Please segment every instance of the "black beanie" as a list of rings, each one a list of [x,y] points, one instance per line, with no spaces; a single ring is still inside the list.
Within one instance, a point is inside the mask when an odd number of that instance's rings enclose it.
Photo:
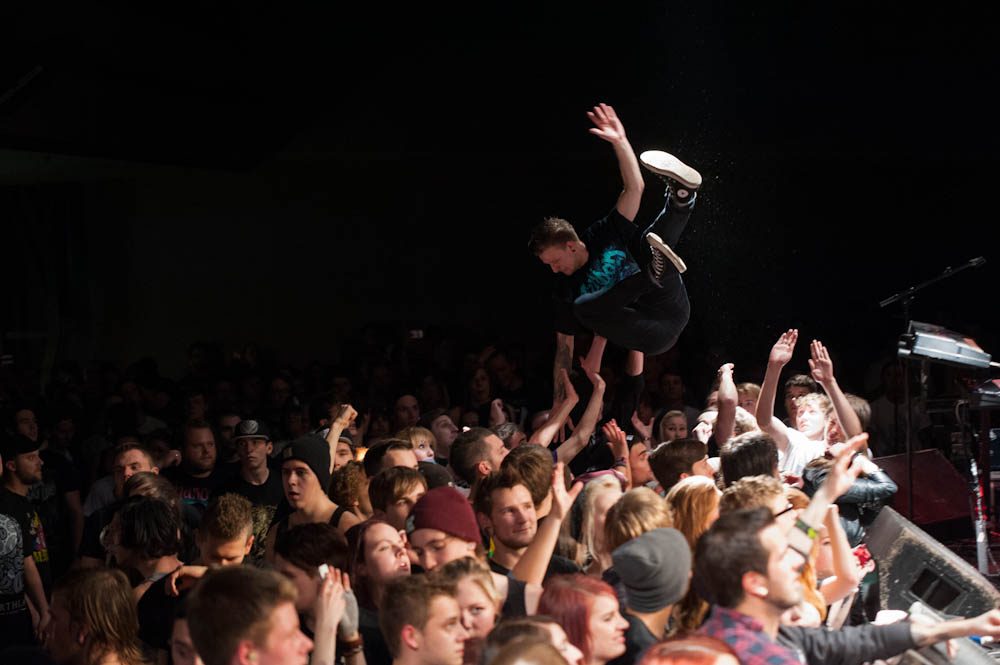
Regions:
[[[331,477],[330,470],[330,453],[328,443],[322,438],[313,434],[307,434],[294,440],[283,449],[281,453],[282,462],[290,460],[298,460],[306,463],[317,477],[324,492],[327,492]]]

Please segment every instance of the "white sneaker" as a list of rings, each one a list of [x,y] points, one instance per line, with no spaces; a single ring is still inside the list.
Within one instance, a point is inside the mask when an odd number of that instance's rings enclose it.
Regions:
[[[657,150],[644,151],[640,156],[640,162],[649,170],[693,191],[698,189],[702,183],[702,177],[699,172],[685,164],[671,154]]]
[[[646,238],[653,252],[653,259],[650,267],[652,271],[654,280],[659,283],[662,276],[663,268],[663,259],[664,257],[672,263],[676,269],[678,273],[684,273],[687,269],[686,265],[682,259],[656,234],[651,232],[647,234]]]

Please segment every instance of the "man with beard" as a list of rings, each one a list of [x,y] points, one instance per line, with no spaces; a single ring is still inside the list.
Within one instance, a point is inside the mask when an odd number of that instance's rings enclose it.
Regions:
[[[538,521],[534,502],[530,491],[516,472],[509,468],[503,468],[498,472],[491,474],[481,481],[475,492],[474,505],[480,527],[490,535],[494,550],[489,562],[492,571],[502,575],[512,576],[512,571],[535,539],[538,529]],[[571,560],[552,554],[545,575],[545,579],[554,574],[569,574],[581,572]]]
[[[204,511],[212,494],[229,479],[231,472],[228,467],[217,466],[217,455],[215,437],[211,427],[202,421],[188,423],[184,426],[181,447],[182,460],[180,467],[171,469],[163,473],[177,489],[180,497],[184,503],[195,507],[200,513]]]

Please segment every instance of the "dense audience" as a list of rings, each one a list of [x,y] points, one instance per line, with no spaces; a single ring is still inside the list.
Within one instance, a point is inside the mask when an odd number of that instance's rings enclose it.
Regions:
[[[682,376],[674,354],[648,358],[584,334],[573,343],[588,352],[571,368],[557,357],[548,383],[530,372],[523,349],[489,347],[461,355],[451,343],[371,344],[357,351],[354,366],[269,367],[252,351],[224,364],[209,344],[190,347],[188,374],[176,382],[162,376],[149,358],[122,370],[110,364],[83,372],[68,362],[57,367],[44,391],[33,389],[29,374],[1,368],[0,403],[4,408],[0,507],[0,662],[104,663],[434,665],[541,663],[548,665],[667,665],[671,663],[864,663],[961,635],[1000,635],[1000,612],[926,627],[906,622],[875,626],[860,602],[875,566],[857,551],[874,516],[897,489],[871,452],[892,449],[867,401],[840,388],[827,348],[815,340],[808,349],[808,372],[781,377],[795,356],[798,331],[788,330],[769,351],[763,376],[744,376],[728,362],[704,377]]]

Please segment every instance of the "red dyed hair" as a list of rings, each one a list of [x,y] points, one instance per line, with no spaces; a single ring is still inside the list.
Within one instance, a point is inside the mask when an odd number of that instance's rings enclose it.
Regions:
[[[645,653],[637,665],[714,665],[719,657],[725,655],[731,656],[738,661],[738,656],[728,644],[717,639],[702,635],[689,635],[684,637],[673,639],[653,645]]]
[[[589,661],[592,649],[588,638],[590,613],[597,595],[607,595],[617,603],[617,597],[613,588],[603,581],[581,574],[552,576],[546,583],[538,605],[538,614],[551,616],[562,626],[570,642],[583,652],[584,662]]]

